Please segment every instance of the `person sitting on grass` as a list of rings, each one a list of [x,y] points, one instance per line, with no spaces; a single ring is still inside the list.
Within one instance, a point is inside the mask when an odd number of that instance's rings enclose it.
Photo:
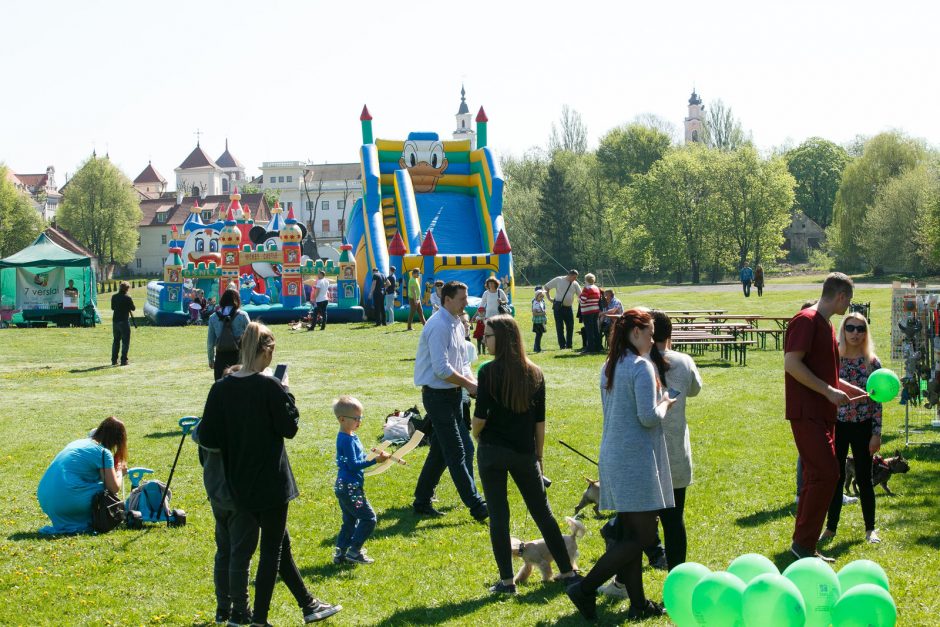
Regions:
[[[338,471],[334,489],[342,514],[342,525],[336,540],[333,556],[333,563],[371,564],[375,560],[366,554],[363,545],[376,527],[377,517],[364,492],[364,469],[389,458],[389,453],[380,450],[376,458],[369,460],[355,431],[359,429],[363,416],[363,405],[355,397],[344,395],[334,400],[332,408],[340,427],[336,441],[336,462]]]
[[[38,483],[37,495],[41,509],[50,519],[52,524],[39,529],[42,534],[62,534],[87,532],[92,530],[92,512],[91,505],[93,497],[105,487],[113,493],[119,493],[123,474],[127,467],[127,435],[124,423],[112,416],[104,419],[89,437],[73,441],[57,454]]]

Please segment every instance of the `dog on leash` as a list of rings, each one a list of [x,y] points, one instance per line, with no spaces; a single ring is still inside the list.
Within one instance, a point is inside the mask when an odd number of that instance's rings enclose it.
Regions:
[[[514,537],[510,538],[513,556],[523,560],[523,565],[515,576],[513,581],[516,585],[527,581],[536,566],[541,572],[543,582],[551,582],[553,575],[552,566],[553,558],[543,538],[529,542],[524,542]],[[565,518],[571,532],[562,536],[564,540],[569,559],[573,569],[577,568],[576,561],[578,554],[577,540],[585,535],[586,531],[584,524],[572,517]]]
[[[901,474],[909,472],[910,467],[908,461],[904,459],[900,452],[896,451],[895,457],[883,458],[879,455],[872,456],[872,483],[874,487],[880,484],[888,495],[894,496],[893,492],[888,488],[888,481],[892,475],[897,473]],[[844,490],[849,493],[851,484],[856,496],[859,494],[853,457],[849,456],[846,460]]]
[[[575,516],[578,516],[579,512],[585,507],[592,503],[595,516],[600,516],[599,505],[599,490],[600,484],[599,480],[593,480],[585,476],[584,478],[588,485],[583,494],[581,500],[575,509]]]

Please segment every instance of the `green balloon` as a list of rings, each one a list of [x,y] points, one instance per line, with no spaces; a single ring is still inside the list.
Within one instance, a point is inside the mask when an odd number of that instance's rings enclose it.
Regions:
[[[866,385],[866,390],[872,400],[882,403],[888,402],[894,399],[900,391],[900,381],[897,375],[891,370],[884,368],[880,368],[869,375]]]
[[[704,565],[692,562],[687,562],[677,566],[670,571],[665,580],[663,592],[664,603],[671,621],[679,627],[696,627],[698,623],[692,611],[692,592],[701,579],[712,572]]]
[[[783,576],[793,582],[799,590],[803,598],[806,609],[806,627],[826,627],[830,624],[832,609],[841,595],[841,586],[835,572],[823,561],[813,556],[795,561],[783,572]]]
[[[743,623],[748,626],[777,627],[803,627],[806,620],[806,607],[800,591],[793,582],[778,573],[759,575],[750,581],[743,594]]]
[[[700,627],[740,627],[743,623],[742,615],[743,593],[745,589],[744,583],[737,577],[726,572],[720,571],[706,575],[695,587],[692,594],[692,607],[693,613]]]
[[[738,577],[746,584],[759,575],[766,574],[780,574],[775,565],[769,559],[762,555],[750,553],[739,556],[730,563],[727,569],[728,572]]]
[[[864,559],[851,562],[845,566],[838,572],[838,576],[843,594],[850,589],[860,584],[868,583],[875,584],[890,592],[888,577],[882,567],[873,561]]]
[[[841,597],[834,607],[832,614],[832,627],[894,627],[897,620],[897,611],[896,606],[889,592],[878,585],[869,583],[865,583],[855,586]]]

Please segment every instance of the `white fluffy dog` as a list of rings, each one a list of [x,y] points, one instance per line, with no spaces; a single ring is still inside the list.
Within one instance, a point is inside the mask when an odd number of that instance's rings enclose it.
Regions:
[[[553,575],[552,566],[553,558],[543,538],[529,542],[524,542],[517,538],[511,536],[511,544],[513,556],[523,559],[523,565],[515,576],[513,582],[517,584],[526,582],[530,576],[534,567],[538,567],[542,574],[543,582],[551,581]],[[578,556],[577,539],[584,536],[587,528],[577,519],[570,517],[565,517],[570,529],[570,534],[563,535],[568,555],[573,568],[577,569],[576,560]]]

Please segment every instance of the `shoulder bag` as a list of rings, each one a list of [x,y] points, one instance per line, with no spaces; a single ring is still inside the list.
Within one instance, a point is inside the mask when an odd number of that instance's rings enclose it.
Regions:
[[[91,505],[92,515],[92,527],[96,533],[106,533],[124,522],[125,516],[125,510],[123,501],[105,486],[101,491],[93,496]],[[105,457],[104,450],[102,450],[102,468]]]

